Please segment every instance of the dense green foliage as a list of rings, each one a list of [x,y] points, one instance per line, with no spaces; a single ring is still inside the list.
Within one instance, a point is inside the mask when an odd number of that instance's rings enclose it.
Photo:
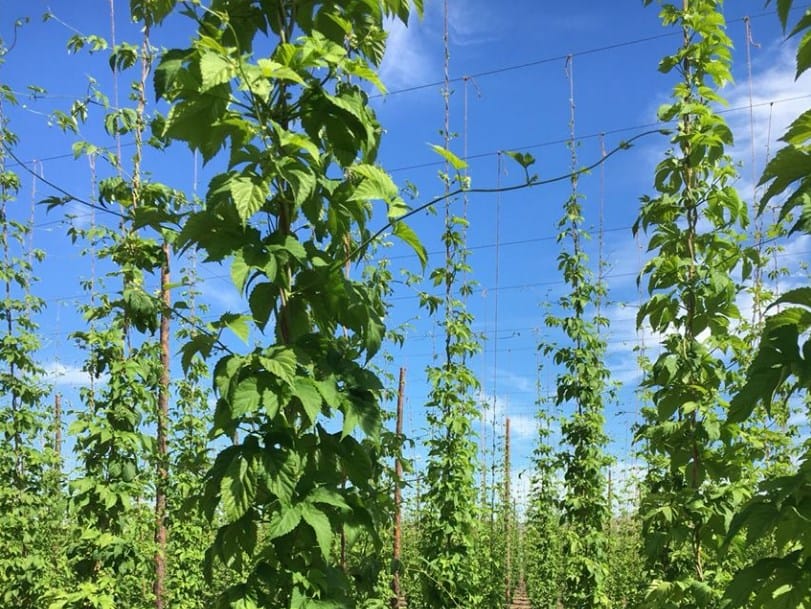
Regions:
[[[606,341],[599,331],[609,322],[600,312],[599,306],[606,296],[605,284],[593,278],[582,243],[589,237],[584,225],[581,197],[577,190],[578,184],[575,129],[573,65],[568,65],[571,95],[570,141],[572,177],[570,195],[563,207],[563,214],[558,224],[558,242],[566,243],[558,257],[558,268],[570,292],[560,299],[561,316],[547,315],[546,326],[563,329],[566,342],[553,348],[548,345],[541,350],[564,370],[556,379],[556,405],[570,404],[573,412],[561,424],[561,434],[564,447],[559,456],[564,481],[560,506],[561,514],[563,567],[561,601],[567,608],[590,609],[607,606],[608,602],[605,587],[607,572],[605,529],[609,518],[606,484],[603,471],[610,461],[604,452],[608,439],[604,432],[604,401],[608,393],[609,371],[605,363]]]
[[[62,192],[43,201],[57,213],[72,201],[93,210],[94,216],[67,229],[88,264],[82,328],[69,337],[85,355],[80,400],[64,413],[38,357],[42,341],[36,318],[45,309],[34,278],[45,253],[32,245],[32,222],[17,222],[22,177],[8,166],[18,141],[5,112],[19,102],[14,90],[0,85],[0,606],[39,609],[260,609],[398,608],[388,586],[396,569],[407,605],[422,609],[491,608],[510,603],[524,584],[535,609],[662,607],[797,609],[810,605],[811,441],[800,447],[789,420],[811,408],[811,285],[773,295],[759,283],[769,251],[734,186],[737,171],[726,153],[733,136],[719,113],[719,89],[730,81],[731,51],[720,0],[661,3],[662,23],[680,32],[682,44],[659,65],[677,81],[659,117],[672,125],[669,150],[652,177],[655,194],[643,197],[634,232],[648,237],[649,258],[638,280],[648,290],[636,324],[664,338],[641,386],[651,400],[636,431],[643,476],[631,471],[627,497],[612,489],[603,409],[612,387],[606,360],[605,286],[589,265],[574,125],[573,84],[569,175],[542,181],[528,172],[535,161],[525,153],[507,153],[523,170],[525,181],[497,192],[568,180],[571,186],[558,226],[558,267],[567,290],[543,321],[550,333],[539,344],[539,367],[554,371],[554,395],[537,399],[538,436],[526,513],[514,507],[508,435],[482,478],[474,422],[485,399],[494,411],[499,396],[485,396],[469,361],[482,347],[466,300],[473,294],[465,213],[456,213],[461,193],[472,193],[464,162],[451,153],[446,77],[444,145],[433,147],[446,163],[443,195],[411,208],[377,159],[384,130],[369,102],[386,46],[386,23],[423,13],[421,0],[220,0],[180,3],[170,0],[131,0],[130,12],[144,34],[136,44],[76,33],[68,49],[106,55],[116,84],[129,77],[128,101],[110,100],[93,82],[89,96],[51,115],[54,125],[78,138],[82,126],[97,120],[109,145],[79,139],[73,151],[94,169],[88,196]],[[420,300],[442,331],[442,353],[428,370],[426,465],[403,482],[394,478],[392,461],[412,444],[387,429],[393,357],[383,349],[406,335],[386,326],[396,272],[382,247],[391,236],[412,249],[431,284]],[[811,110],[793,121],[761,178],[760,221],[771,205],[779,210],[772,238],[811,236]],[[201,156],[210,178],[203,197],[153,180],[149,165],[175,145]],[[241,300],[235,309],[212,318],[197,299],[197,264],[225,265]],[[427,273],[427,250],[406,219],[444,202],[443,261]],[[811,12],[796,17],[792,0],[778,0],[775,8],[785,30],[798,39],[797,76],[811,68]],[[403,485],[407,497],[400,562],[391,562],[393,485]],[[191,33],[183,48],[160,49],[152,43],[167,20]],[[749,289],[756,301],[752,322],[741,319],[741,297]],[[122,137],[132,140],[132,156],[122,157]],[[0,43],[0,63],[14,56]]]
[[[430,310],[441,307],[443,317],[444,347],[439,363],[426,371],[431,390],[426,407],[431,436],[427,443],[426,490],[420,515],[420,548],[424,563],[421,569],[422,605],[426,607],[447,606],[478,607],[482,601],[475,555],[474,538],[477,518],[476,499],[477,448],[472,424],[477,415],[477,395],[481,385],[469,365],[469,359],[480,350],[479,339],[471,328],[474,320],[464,301],[472,294],[473,284],[466,276],[470,271],[466,238],[467,218],[454,212],[460,201],[447,198],[444,203],[444,263],[430,273],[433,285],[442,289],[442,297],[425,294],[420,298]],[[451,93],[447,80],[443,92],[445,108],[443,135],[445,157],[452,160],[449,104]],[[456,180],[465,186],[463,174],[451,175],[451,162],[446,160],[445,171],[441,176],[447,195]],[[445,35],[445,71],[449,69],[448,31]],[[456,172],[464,168],[461,161],[454,162]]]
[[[60,530],[64,515],[64,501],[61,491],[62,477],[55,448],[54,421],[49,419],[46,403],[50,391],[36,357],[41,344],[34,317],[44,307],[44,301],[33,294],[35,264],[43,258],[44,252],[30,248],[31,223],[16,222],[10,218],[10,207],[24,205],[17,197],[21,186],[19,174],[7,168],[7,149],[18,142],[4,113],[4,106],[18,103],[15,95],[7,86],[0,83],[0,140],[5,145],[0,151],[0,306],[0,481],[0,545],[4,548],[0,560],[0,603],[5,606],[37,606],[41,597],[48,589],[50,577],[61,575],[62,561],[54,566],[51,555],[63,551],[63,539]],[[6,49],[0,39],[0,68],[5,59]]]
[[[740,288],[733,275],[742,268],[745,279],[751,264],[740,245],[747,222],[747,208],[731,184],[736,172],[723,150],[732,143],[731,132],[710,104],[722,101],[715,90],[730,80],[730,41],[726,35],[719,1],[693,0],[680,8],[666,2],[661,9],[663,24],[681,27],[684,42],[677,52],[661,61],[662,72],[677,71],[681,78],[674,88],[673,101],[660,109],[660,119],[678,123],[671,139],[674,149],[657,167],[655,185],[659,195],[644,198],[635,228],[650,234],[649,249],[656,253],[643,270],[651,297],[640,309],[637,321],[664,335],[663,348],[642,385],[652,390],[653,407],[638,434],[651,454],[664,456],[661,470],[648,478],[653,484],[646,489],[642,507],[646,551],[653,582],[647,600],[654,606],[716,606],[738,557],[731,547],[723,547],[731,513],[749,492],[741,471],[746,455],[739,450],[740,430],[722,426],[726,380],[725,358],[735,342],[733,323],[741,317],[735,300]]]
[[[808,498],[811,494],[811,456],[807,440],[796,468],[787,473],[784,468],[762,482],[753,497],[736,511],[727,540],[731,544],[735,534],[745,529],[747,543],[769,548],[736,575],[725,591],[731,607],[803,607],[811,602],[809,572],[809,543],[806,524],[810,515]],[[772,419],[781,420],[781,402],[794,401],[804,409],[807,417],[811,382],[811,341],[807,335],[811,325],[811,288],[805,285],[786,292],[771,303],[764,325],[758,350],[747,372],[745,384],[732,400],[727,420],[733,424],[754,418],[758,407],[765,407]],[[811,112],[807,109],[788,128],[782,139],[785,144],[767,166],[760,182],[767,187],[759,211],[762,215],[770,201],[777,200],[780,204],[779,216],[790,223],[789,235],[811,234]],[[793,24],[790,35],[800,37],[796,58],[797,78],[811,67],[811,15],[807,12]],[[788,29],[792,0],[777,1],[777,10],[784,29]]]
[[[551,434],[552,418],[544,408],[539,413],[539,437],[534,453],[531,495],[526,518],[526,575],[528,595],[534,607],[541,608],[552,608],[558,605],[561,591],[560,508],[559,491],[556,480],[559,470],[559,462],[556,458],[551,443]]]

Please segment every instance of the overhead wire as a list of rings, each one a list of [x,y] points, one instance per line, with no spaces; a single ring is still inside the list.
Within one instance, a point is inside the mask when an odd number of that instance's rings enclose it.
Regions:
[[[622,41],[563,54],[559,54],[530,61],[470,73],[462,76],[450,77],[448,81],[452,83],[462,82],[464,78],[482,78],[557,62],[564,60],[568,57],[581,57],[638,45],[679,35],[678,33],[665,32],[659,34]],[[384,93],[370,95],[370,98],[383,98],[442,86],[446,80],[438,80],[392,90]],[[757,19],[775,15],[773,11],[764,11],[749,16],[737,18],[727,21],[728,24],[740,22],[746,19]],[[811,5],[810,3],[792,7],[792,11],[799,11]]]

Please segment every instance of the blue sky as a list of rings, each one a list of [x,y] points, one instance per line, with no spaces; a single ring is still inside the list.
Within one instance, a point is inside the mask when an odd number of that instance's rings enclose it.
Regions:
[[[505,149],[532,152],[541,179],[568,172],[569,86],[565,66],[573,73],[579,163],[590,164],[625,139],[652,128],[658,106],[668,100],[672,78],[656,71],[659,59],[679,45],[679,33],[661,28],[656,7],[629,0],[558,3],[523,0],[500,4],[482,0],[450,0],[449,17],[452,88],[451,121],[456,154],[469,153],[472,186],[487,187],[521,182],[521,169],[497,154]],[[542,316],[565,289],[556,270],[555,225],[569,191],[567,183],[501,195],[471,195],[468,199],[472,276],[480,285],[468,303],[485,338],[483,352],[470,362],[483,383],[484,421],[476,426],[489,446],[493,440],[492,418],[500,435],[505,415],[512,418],[515,477],[526,467],[533,443],[539,339],[546,335]],[[111,37],[110,3],[102,0],[1,0],[0,35],[9,43],[15,18],[31,17],[0,70],[0,79],[19,92],[23,108],[3,107],[21,141],[15,153],[48,179],[75,194],[89,198],[91,179],[87,159],[72,160],[71,145],[77,137],[64,135],[49,121],[49,113],[84,95],[91,73],[112,100],[112,83],[105,56],[69,55],[64,48],[72,29]],[[607,429],[619,469],[631,465],[631,430],[639,410],[632,390],[639,379],[633,348],[644,343],[654,355],[656,338],[637,334],[633,320],[641,297],[634,281],[646,254],[630,233],[641,195],[651,192],[653,169],[667,148],[666,138],[650,135],[580,180],[586,216],[595,236],[589,247],[596,259],[596,228],[603,209],[608,286],[610,291],[607,363],[623,386],[617,404],[609,405]],[[436,173],[443,168],[427,144],[441,142],[442,111],[443,3],[428,0],[425,18],[406,27],[391,25],[389,52],[380,72],[391,93],[372,101],[386,132],[380,160],[400,184],[414,182],[423,202],[443,190]],[[740,193],[751,201],[754,181],[787,122],[811,103],[809,80],[793,82],[793,46],[782,41],[776,17],[763,8],[761,0],[728,2],[729,33],[735,45],[734,82],[723,91],[730,103],[726,116],[736,135],[735,157],[741,164]],[[76,306],[86,301],[78,282],[91,274],[90,263],[65,236],[68,221],[62,213],[35,209],[34,245],[47,251],[36,292],[47,300],[48,310],[39,318],[45,343],[40,355],[56,386],[76,409],[82,355],[71,346],[67,335],[81,326]],[[406,431],[413,437],[424,436],[425,369],[442,343],[436,322],[419,310],[413,290],[397,286],[391,324],[410,322],[405,348],[393,351],[395,365],[408,368]],[[197,168],[191,153],[178,147],[165,155],[148,154],[145,167],[158,179],[191,193],[196,179],[200,193],[215,167]],[[224,267],[205,266],[200,269],[202,295],[215,313],[244,309]],[[25,187],[11,212],[20,219],[29,217],[32,201],[54,193],[21,171]],[[441,216],[421,214],[412,223],[430,251],[440,251]],[[170,47],[185,44],[189,26],[175,19],[153,33],[153,45]],[[793,269],[810,258],[811,242],[801,239],[787,245],[778,262]],[[139,41],[139,33],[128,21],[125,1],[115,5],[115,33],[118,40]],[[397,243],[390,249],[393,271],[418,268],[415,258]],[[98,127],[100,113],[91,108],[91,120],[80,137],[109,146]],[[543,394],[553,390],[555,370],[548,364],[539,375]],[[29,83],[47,88],[47,95],[34,101],[23,94]],[[82,222],[89,222],[86,209],[68,206]],[[748,44],[743,16],[751,15],[752,41]],[[118,97],[125,101],[129,84],[122,78]],[[49,9],[58,18],[42,23],[40,16]],[[99,160],[98,177],[111,173]],[[746,57],[748,46],[751,56],[751,82]],[[740,304],[745,312],[752,308],[745,297]],[[795,279],[782,279],[783,289]]]

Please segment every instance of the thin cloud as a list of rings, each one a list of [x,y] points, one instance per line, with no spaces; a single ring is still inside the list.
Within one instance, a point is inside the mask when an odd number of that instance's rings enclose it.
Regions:
[[[386,53],[380,69],[380,77],[389,90],[394,90],[422,85],[426,83],[440,81],[442,72],[444,24],[444,6],[439,3],[430,3],[422,20],[412,14],[407,27],[398,19],[389,20],[385,27],[388,34]],[[498,25],[503,21],[486,3],[470,0],[450,3],[448,7],[448,31],[451,46],[470,46],[494,41],[501,37],[503,28]],[[453,65],[453,49],[451,49],[451,63],[454,75],[459,76],[460,67]]]
[[[45,374],[46,381],[54,385],[77,386],[89,386],[93,381],[97,384],[104,384],[108,381],[108,376],[104,375],[94,380],[88,372],[77,366],[58,362],[50,362],[43,367]]]
[[[496,40],[502,36],[500,24],[502,20],[498,14],[490,9],[491,5],[470,0],[466,0],[462,2],[451,2],[448,7],[449,33],[452,44],[464,46],[479,44]],[[435,5],[439,7],[439,2]]]
[[[386,26],[388,35],[386,52],[379,71],[380,77],[387,89],[394,90],[422,84],[435,78],[436,59],[433,58],[424,39],[424,23],[412,17],[408,28],[399,20],[390,20]]]

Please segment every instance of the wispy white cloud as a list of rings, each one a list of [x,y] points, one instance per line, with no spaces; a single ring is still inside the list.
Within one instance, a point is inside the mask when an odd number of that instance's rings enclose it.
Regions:
[[[456,2],[450,2],[448,6],[448,26],[451,43],[457,45],[474,45],[498,39],[501,35],[502,24],[504,21],[501,14],[492,9],[494,5],[475,0],[463,0]],[[436,8],[440,8],[440,3],[435,3]]]
[[[238,312],[246,308],[244,301],[230,280],[215,276],[209,276],[201,275],[201,280],[198,284],[201,300],[212,306],[214,313],[223,311],[234,312]]]
[[[539,421],[533,416],[521,414],[514,414],[509,416],[511,427],[511,433],[518,439],[534,439],[538,437]]]
[[[433,57],[425,40],[424,24],[412,16],[411,22],[407,28],[400,20],[390,20],[386,27],[388,35],[386,52],[380,68],[380,78],[389,90],[394,90],[421,84],[435,79],[437,59]]]
[[[90,385],[92,380],[90,374],[80,367],[69,364],[64,364],[60,362],[49,362],[44,367],[46,381],[55,385],[66,385],[79,386]],[[108,375],[102,375],[101,378],[95,379],[95,384],[102,384],[106,383],[108,379]]]
[[[398,19],[391,19],[386,26],[388,36],[386,53],[380,69],[380,77],[389,90],[394,90],[441,80],[443,58],[444,6],[440,3],[428,3],[424,17],[420,19],[412,14],[407,27]],[[490,4],[479,0],[465,0],[448,4],[448,29],[451,46],[469,46],[493,41],[501,35],[503,20]],[[453,52],[451,48],[451,62],[453,62]],[[453,70],[457,75],[461,68]]]
[[[811,73],[806,73],[795,81],[794,45],[779,45],[765,50],[760,63],[753,71],[751,84],[747,76],[723,91],[731,108],[744,108],[739,111],[730,112],[726,118],[737,138],[733,153],[749,170],[742,173],[750,182],[752,149],[754,144],[756,160],[756,175],[762,170],[767,151],[775,152],[776,142],[794,118],[809,107],[808,95],[811,90]]]

